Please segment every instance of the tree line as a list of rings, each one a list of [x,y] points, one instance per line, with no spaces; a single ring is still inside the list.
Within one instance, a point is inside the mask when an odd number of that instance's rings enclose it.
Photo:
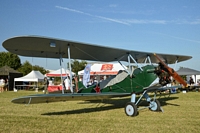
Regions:
[[[49,72],[49,71],[42,67],[38,65],[34,65],[33,67],[29,61],[25,61],[22,65],[21,62],[21,61],[18,55],[8,52],[0,52],[0,68],[6,65],[13,69],[18,71],[24,75],[26,75],[32,71],[32,70],[36,70],[42,72],[40,73],[45,74]],[[79,71],[84,69],[86,64],[88,63],[86,61],[72,60],[71,61],[71,65],[72,71],[76,73],[77,75],[78,71]],[[69,63],[67,63],[68,69],[69,67]]]

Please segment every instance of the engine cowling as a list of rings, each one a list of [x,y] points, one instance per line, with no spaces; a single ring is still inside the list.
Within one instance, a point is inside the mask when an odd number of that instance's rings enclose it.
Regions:
[[[160,62],[158,66],[158,67],[155,68],[155,73],[159,78],[159,83],[163,86],[167,85],[167,84],[171,83],[171,77],[170,79],[171,76],[168,70],[166,68],[165,70],[163,66]]]

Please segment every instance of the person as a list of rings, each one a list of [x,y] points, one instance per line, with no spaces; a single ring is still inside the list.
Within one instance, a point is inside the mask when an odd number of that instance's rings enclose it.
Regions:
[[[75,84],[75,89],[77,93],[78,91],[78,78],[75,74],[74,80]]]
[[[49,84],[49,82],[46,76],[44,79],[44,94],[46,94],[48,90],[47,91]]]
[[[0,78],[0,93],[3,92],[3,85],[2,78]]]
[[[7,91],[9,86],[9,82],[8,77],[5,81],[5,87],[4,85],[5,91]]]
[[[173,80],[171,84],[172,87],[170,91],[172,93],[176,93],[176,92],[178,88],[175,87],[176,85],[177,84],[175,80]]]
[[[190,85],[194,84],[194,81],[192,77],[190,77],[189,83]]]
[[[64,80],[63,82],[65,83],[63,84],[65,89],[68,90],[70,90],[70,79],[68,75]]]
[[[98,83],[97,77],[94,77],[93,84],[91,85],[97,85]]]
[[[90,81],[87,83],[87,87],[89,87],[93,84],[93,80],[91,78]]]
[[[194,85],[194,81],[192,77],[191,76],[189,82],[190,85],[189,89],[191,92],[194,88],[193,83]]]
[[[177,84],[176,81],[177,80],[173,80],[172,84],[171,82],[172,86],[175,86]]]
[[[2,77],[0,80],[0,92],[3,92],[4,91],[5,81]]]

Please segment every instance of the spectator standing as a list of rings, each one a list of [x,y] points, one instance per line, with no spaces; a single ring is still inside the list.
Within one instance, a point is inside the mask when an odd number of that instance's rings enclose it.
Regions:
[[[0,78],[0,93],[3,92],[3,85],[2,78]]]
[[[5,81],[2,77],[0,80],[0,89],[2,93],[4,91]]]
[[[189,83],[190,85],[194,84],[194,81],[192,77],[190,77]]]
[[[44,79],[44,92],[45,90],[44,94],[46,94],[48,90],[47,91],[49,83],[49,82],[46,76]]]
[[[66,90],[70,90],[70,77],[68,75],[64,80],[64,87]]]
[[[8,77],[5,81],[5,87],[4,85],[5,91],[8,91],[9,83]]]

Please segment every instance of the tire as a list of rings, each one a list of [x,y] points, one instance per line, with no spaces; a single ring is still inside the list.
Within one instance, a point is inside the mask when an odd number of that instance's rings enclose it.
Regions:
[[[150,104],[150,105],[149,109],[152,111],[161,111],[161,109],[160,102],[156,99],[155,101],[151,101]]]
[[[137,115],[138,114],[137,110],[137,106],[133,103],[132,102],[128,102],[125,107],[125,112],[127,116],[129,116],[133,117]]]

